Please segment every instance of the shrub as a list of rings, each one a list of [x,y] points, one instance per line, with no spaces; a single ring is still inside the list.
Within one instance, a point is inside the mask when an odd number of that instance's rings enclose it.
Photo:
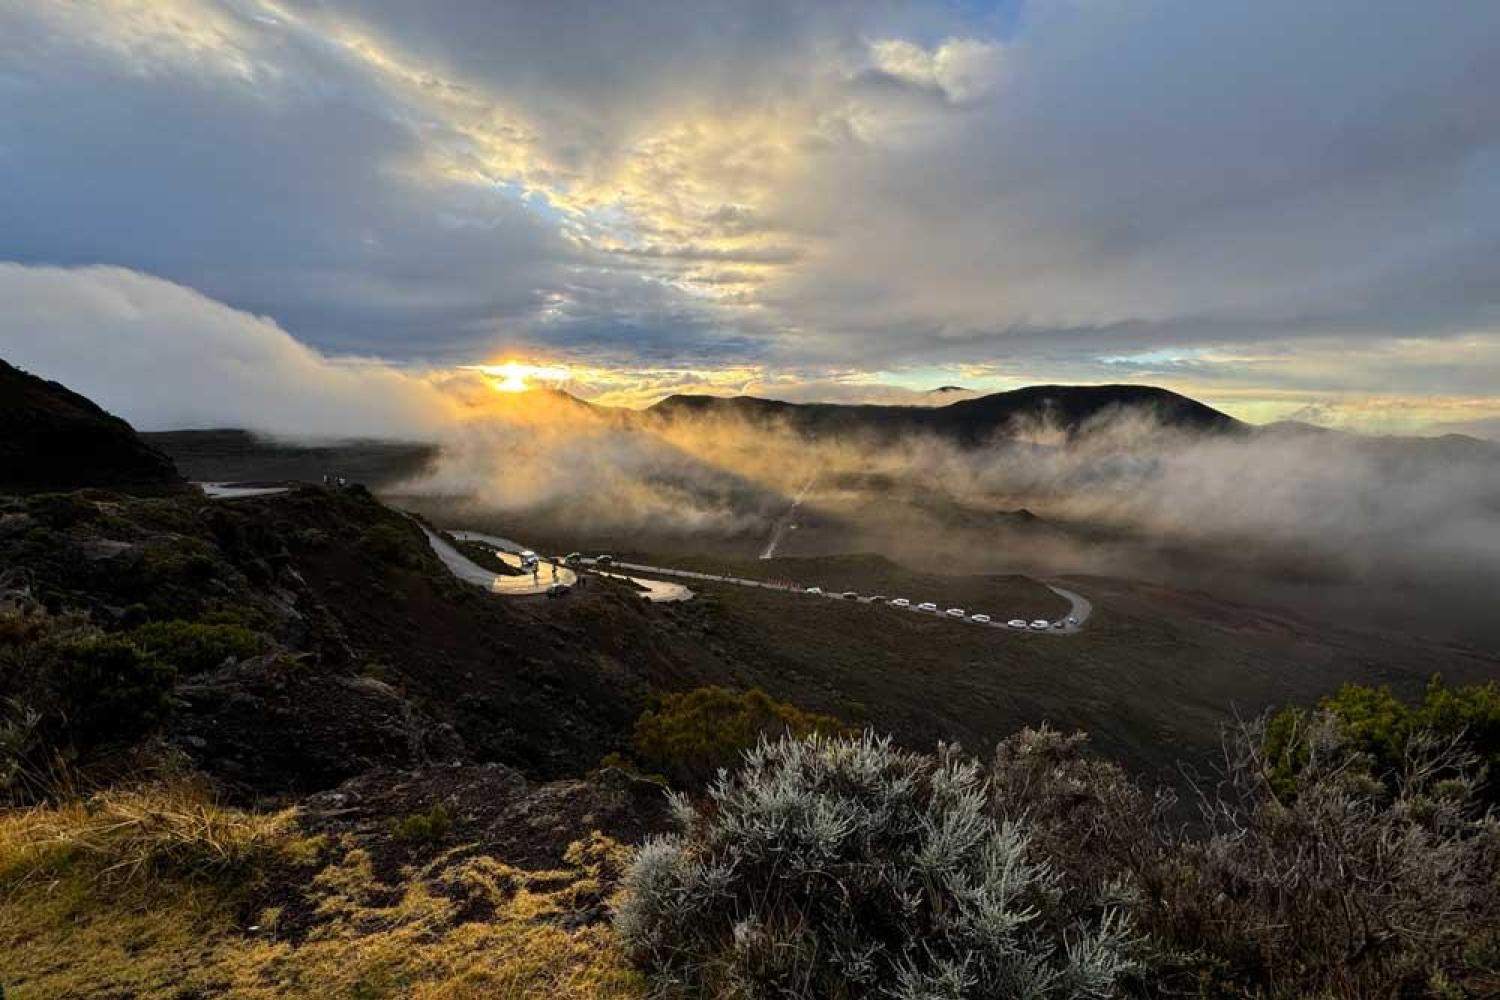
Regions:
[[[1146,789],[1114,762],[1090,753],[1088,736],[1082,732],[1065,734],[1046,726],[1023,730],[999,743],[990,777],[991,793],[996,815],[1028,823],[1034,847],[1049,859],[1069,891],[1069,899],[1089,912],[1113,905],[1134,904],[1159,889],[1158,869],[1173,846],[1169,818],[1177,799],[1169,791]]]
[[[849,731],[838,720],[830,716],[806,712],[790,704],[778,702],[758,688],[741,693],[720,687],[704,687],[686,693],[665,695],[656,708],[642,713],[634,728],[633,748],[644,770],[662,774],[677,783],[698,788],[721,769],[735,765],[743,752],[755,746],[762,737],[777,737],[785,733],[797,737],[818,733],[828,735]]]
[[[0,600],[0,795],[10,798],[42,793],[59,764],[101,745],[132,739],[148,731],[163,717],[176,670],[124,638],[105,635],[77,614],[52,615],[32,601],[14,596]]]
[[[681,833],[646,842],[629,872],[615,924],[625,946],[653,975],[699,994],[753,997],[1065,997],[1114,995],[1119,977],[1133,966],[1125,918],[1114,909],[1087,923],[1063,918],[1062,889],[1050,866],[1033,856],[1024,823],[990,816],[987,784],[978,763],[943,747],[935,757],[905,753],[868,734],[858,738],[814,736],[760,742],[737,773],[716,779],[702,813],[675,797]]]
[[[1227,764],[1221,789],[1204,800],[1205,837],[1186,844],[1172,862],[1146,924],[1167,942],[1219,958],[1252,995],[1361,997],[1423,995],[1430,984],[1469,969],[1472,949],[1494,949],[1500,924],[1495,888],[1500,877],[1500,825],[1476,806],[1477,760],[1454,740],[1417,732],[1404,739],[1388,785],[1373,776],[1370,759],[1339,716],[1323,710],[1284,728],[1280,753],[1300,763],[1293,798],[1278,791],[1276,761],[1266,754],[1266,725],[1247,724],[1227,741]]]
[[[96,505],[79,493],[46,493],[33,496],[27,501],[27,509],[29,513],[52,529],[62,531],[80,524],[98,519],[99,511]]]
[[[386,524],[376,524],[364,533],[357,544],[358,550],[368,558],[378,562],[390,563],[408,567],[418,565],[418,558],[413,549],[413,540],[409,533],[396,525]]]
[[[57,649],[51,682],[56,698],[55,706],[67,737],[75,749],[84,750],[97,745],[131,739],[148,731],[164,716],[175,677],[174,669],[129,641],[118,637],[102,636],[65,643]]]
[[[437,843],[445,836],[451,825],[450,813],[442,803],[437,803],[426,813],[411,814],[399,819],[391,819],[390,826],[392,837],[401,842],[413,845],[425,845]]]
[[[1500,804],[1500,686],[1489,684],[1450,688],[1434,675],[1419,703],[1409,704],[1399,699],[1389,688],[1346,683],[1336,694],[1322,699],[1318,707],[1335,721],[1352,749],[1362,753],[1369,773],[1383,780],[1391,789],[1405,758],[1408,742],[1422,733],[1459,742],[1463,748],[1476,754],[1488,771],[1488,780],[1481,784],[1481,796],[1492,804]],[[1265,727],[1264,746],[1274,764],[1277,791],[1284,796],[1295,794],[1297,776],[1305,762],[1305,743],[1295,737],[1307,723],[1307,712],[1291,706],[1273,716]]]
[[[175,668],[181,674],[200,674],[218,667],[227,659],[245,659],[263,651],[265,643],[261,636],[240,625],[193,623],[177,619],[166,621],[152,622],[139,626],[128,633],[127,638],[143,650]]]

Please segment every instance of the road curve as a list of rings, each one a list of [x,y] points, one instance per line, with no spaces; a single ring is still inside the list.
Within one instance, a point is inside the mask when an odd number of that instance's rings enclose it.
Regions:
[[[418,522],[432,549],[453,575],[464,582],[482,587],[492,593],[510,596],[543,595],[555,582],[570,586],[576,583],[576,574],[569,568],[544,565],[539,574],[501,575],[477,565],[440,535]],[[497,551],[497,557],[519,569],[519,561],[512,553]],[[473,533],[453,532],[455,537],[463,538]]]
[[[656,604],[691,600],[694,594],[687,586],[673,583],[634,578],[617,574],[596,571],[596,575],[626,580],[642,588],[641,597]],[[455,539],[481,542],[497,550],[497,556],[508,564],[520,568],[519,554],[525,548],[513,540],[500,536],[468,530],[454,530],[449,532]],[[576,574],[570,569],[559,567],[559,582],[572,586],[576,580]],[[550,570],[544,568],[542,576],[547,579]]]
[[[1047,588],[1062,597],[1070,603],[1070,611],[1068,617],[1065,621],[1065,628],[1060,631],[1066,634],[1079,632],[1092,614],[1092,604],[1088,599],[1073,591],[1048,583]]]

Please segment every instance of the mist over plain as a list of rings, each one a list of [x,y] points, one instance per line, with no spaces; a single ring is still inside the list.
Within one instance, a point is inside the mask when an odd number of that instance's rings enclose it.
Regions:
[[[916,566],[954,572],[1098,573],[1207,587],[1246,596],[1296,602],[1317,591],[1327,601],[1348,593],[1405,623],[1430,619],[1461,623],[1477,614],[1500,581],[1500,447],[1474,439],[1369,437],[1288,424],[1209,433],[1162,425],[1149,411],[1109,410],[1070,433],[1046,420],[1007,425],[979,447],[965,447],[933,434],[849,434],[810,436],[783,422],[592,408],[557,392],[523,393],[501,412],[449,435],[429,472],[398,487],[402,495],[441,499],[470,516],[506,520],[557,538],[629,540],[641,550],[672,554],[709,550],[753,558],[803,487],[811,486],[778,556],[877,552]]]

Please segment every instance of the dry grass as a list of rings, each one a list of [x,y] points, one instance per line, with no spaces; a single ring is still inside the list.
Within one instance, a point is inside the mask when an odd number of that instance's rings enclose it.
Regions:
[[[14,810],[0,816],[0,880],[14,888],[28,881],[86,869],[103,882],[134,882],[150,877],[170,876],[204,880],[242,875],[293,844],[293,811],[266,814],[221,808],[193,784],[179,782],[131,789],[102,791],[88,798],[55,805]]]
[[[576,845],[561,870],[529,873],[487,856],[465,856],[461,848],[389,878],[379,877],[368,852],[352,841],[320,842],[299,836],[294,812],[263,814],[220,808],[187,785],[167,785],[113,792],[65,805],[0,813],[0,970],[9,999],[217,996],[256,1000],[287,997],[373,998],[638,998],[646,993],[641,979],[623,960],[607,922],[598,921],[625,850],[602,836]],[[296,932],[277,926],[298,910]],[[263,897],[287,904],[261,907]]]

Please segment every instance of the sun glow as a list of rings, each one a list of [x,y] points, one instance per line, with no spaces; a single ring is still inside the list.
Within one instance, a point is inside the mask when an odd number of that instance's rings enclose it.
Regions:
[[[539,382],[556,384],[567,380],[571,375],[566,367],[532,365],[514,361],[508,361],[498,365],[476,365],[471,368],[489,377],[492,388],[502,392],[524,392],[534,387],[534,383]]]

